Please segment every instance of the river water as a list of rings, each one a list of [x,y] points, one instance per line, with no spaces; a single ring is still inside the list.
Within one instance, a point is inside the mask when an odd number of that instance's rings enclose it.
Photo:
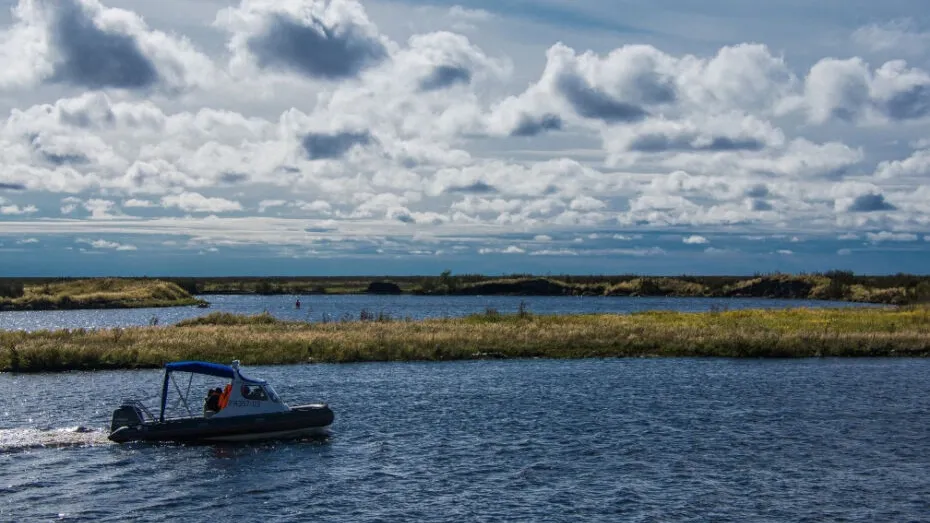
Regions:
[[[824,301],[741,298],[584,297],[440,296],[317,295],[309,296],[202,295],[211,304],[210,308],[182,307],[142,309],[39,311],[18,311],[0,312],[0,330],[26,330],[92,328],[147,325],[156,320],[160,326],[219,311],[240,314],[257,314],[267,312],[282,319],[318,322],[351,318],[358,319],[363,310],[376,315],[383,314],[398,319],[414,319],[454,317],[483,312],[491,307],[502,313],[516,312],[522,301],[530,312],[540,314],[629,313],[647,310],[673,310],[694,312],[715,309],[814,307],[859,307],[876,305]],[[298,298],[302,302],[299,309],[295,307]]]
[[[246,367],[247,374],[269,379],[289,404],[327,401],[337,415],[329,437],[323,440],[194,446],[108,443],[104,435],[111,411],[122,396],[157,394],[162,373],[152,370],[0,376],[0,521],[331,521],[335,522],[674,521],[930,521],[930,361],[910,359],[735,360],[731,359],[663,359],[531,360]]]

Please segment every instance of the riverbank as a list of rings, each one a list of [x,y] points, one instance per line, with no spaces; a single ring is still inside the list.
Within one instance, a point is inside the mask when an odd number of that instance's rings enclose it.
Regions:
[[[108,309],[188,306],[206,304],[206,302],[193,296],[175,283],[148,279],[94,278],[89,279],[26,283],[7,283],[0,298],[0,311],[35,310]]]
[[[658,277],[630,275],[608,276],[576,276],[568,275],[549,277],[526,275],[498,278],[480,275],[453,275],[447,271],[437,277],[415,276],[372,278],[357,277],[303,278],[242,278],[172,279],[191,293],[250,294],[351,294],[355,293],[441,295],[579,296],[640,296],[740,298],[744,297],[847,301],[898,305],[930,301],[930,277],[909,275],[864,276],[845,271],[831,271],[821,274],[772,274],[749,277],[727,276],[696,276]]]
[[[187,294],[187,301],[200,294],[243,294],[304,296],[326,294],[381,294],[513,296],[643,296],[666,297],[763,298],[842,301],[899,305],[930,302],[930,276],[901,274],[889,275],[859,275],[846,271],[831,271],[819,274],[772,274],[751,276],[710,276],[572,275],[550,276],[517,275],[501,277],[472,274],[454,275],[446,271],[437,276],[224,277],[168,277],[133,279],[112,278],[83,280],[28,278],[0,278],[0,311],[5,296],[10,296],[10,290],[77,283],[92,285],[94,281],[136,281],[144,285],[150,282],[170,282]],[[99,307],[116,308],[125,306],[118,302],[110,304],[98,303]]]
[[[688,357],[770,358],[930,356],[930,308],[915,307],[900,309],[819,309],[751,310],[698,313],[651,312],[622,315],[536,316],[529,314],[501,315],[493,311],[458,319],[398,321],[372,317],[357,321],[330,323],[283,322],[268,315],[240,316],[218,313],[180,323],[174,326],[32,332],[0,331],[0,370],[24,372],[159,367],[165,362],[190,359],[223,362],[239,359],[246,365],[287,364],[315,362],[434,361],[495,358]]]

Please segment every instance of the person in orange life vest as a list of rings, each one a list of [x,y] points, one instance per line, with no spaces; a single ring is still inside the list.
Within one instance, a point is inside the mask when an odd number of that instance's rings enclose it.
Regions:
[[[219,409],[221,410],[226,407],[228,403],[231,390],[231,384],[227,384],[224,389],[220,396],[219,403]]]

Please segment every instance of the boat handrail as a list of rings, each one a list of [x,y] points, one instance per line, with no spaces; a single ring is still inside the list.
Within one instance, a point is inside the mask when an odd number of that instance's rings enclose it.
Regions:
[[[135,399],[129,398],[125,398],[121,401],[123,406],[132,406],[137,408],[147,417],[149,421],[155,420],[154,414],[140,401]]]

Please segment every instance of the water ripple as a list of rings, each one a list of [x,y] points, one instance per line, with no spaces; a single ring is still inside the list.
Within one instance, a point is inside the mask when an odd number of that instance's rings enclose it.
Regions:
[[[555,296],[530,297],[506,296],[335,295],[317,295],[301,298],[305,305],[300,310],[294,307],[295,296],[279,295],[270,296],[252,295],[202,295],[211,304],[210,308],[184,307],[131,309],[92,310],[0,311],[0,330],[91,329],[149,325],[154,318],[162,326],[215,312],[225,312],[250,315],[266,312],[280,319],[311,322],[338,321],[344,317],[358,319],[362,310],[385,314],[396,319],[449,318],[484,312],[489,307],[504,313],[515,313],[524,303],[531,312],[539,314],[626,313],[650,310],[706,311],[713,309],[759,309],[805,307],[809,308],[832,307],[873,307],[877,305],[846,302],[751,298],[702,298],[601,296],[597,297]]]
[[[851,360],[747,361],[678,359],[601,360],[322,365],[254,369],[253,375],[269,378],[288,402],[328,401],[337,415],[330,437],[319,440],[212,445],[110,444],[104,434],[112,404],[133,391],[158,387],[160,372],[144,371],[21,376],[0,375],[0,387],[38,397],[54,390],[52,403],[38,409],[28,400],[4,405],[0,433],[0,521],[124,521],[132,518],[159,521],[247,519],[267,521],[566,521],[928,521],[930,512],[930,407],[930,360]]]

